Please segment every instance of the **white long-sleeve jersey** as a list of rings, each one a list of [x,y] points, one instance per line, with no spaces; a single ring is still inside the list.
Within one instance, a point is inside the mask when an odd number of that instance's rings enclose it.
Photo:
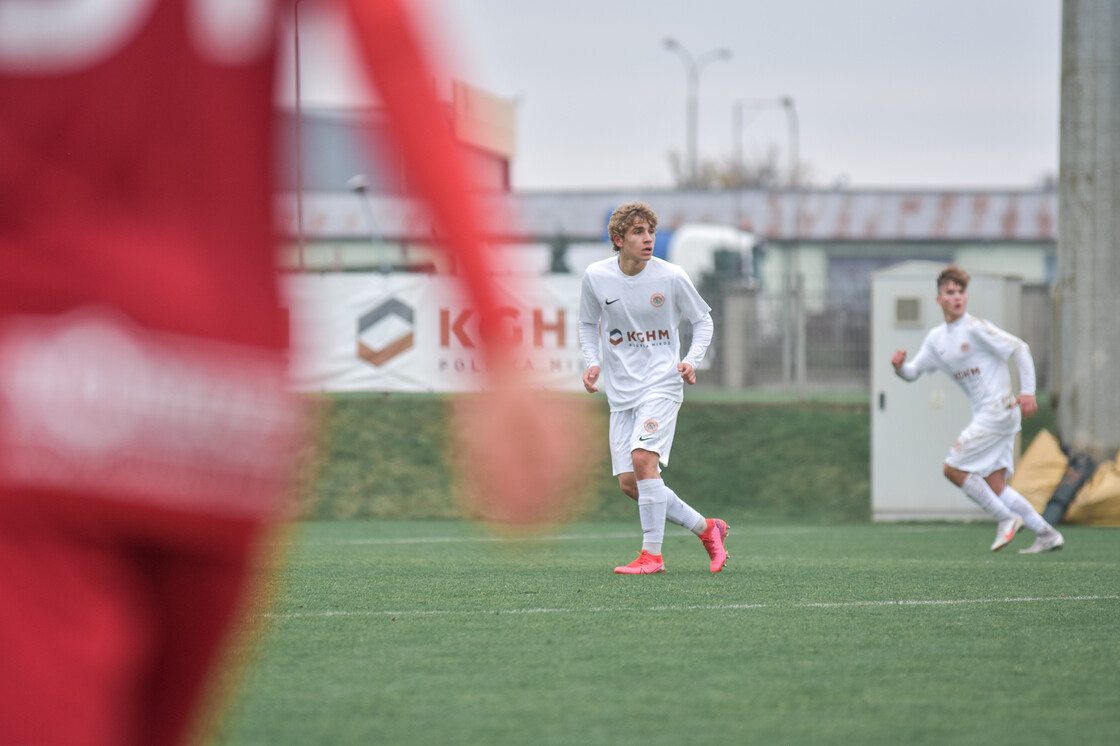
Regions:
[[[612,411],[627,410],[648,398],[663,397],[682,402],[684,385],[677,367],[680,359],[679,325],[683,317],[693,324],[693,340],[684,361],[696,367],[705,354],[714,327],[710,318],[710,308],[697,291],[686,273],[680,267],[653,257],[638,275],[628,276],[619,269],[617,256],[590,264],[583,277],[579,320],[582,346],[587,366],[601,365],[603,386]],[[602,361],[600,365],[598,342],[602,338]]]
[[[1013,391],[1007,361],[1014,356],[1019,372],[1021,393],[1034,395],[1036,382],[1034,365],[1028,346],[1024,341],[986,321],[967,314],[953,322],[940,324],[929,332],[917,354],[897,371],[898,375],[908,381],[914,380],[924,373],[942,370],[956,381],[970,398],[974,422],[996,432],[1013,432],[1018,430],[1021,417],[1015,404],[1017,398]]]

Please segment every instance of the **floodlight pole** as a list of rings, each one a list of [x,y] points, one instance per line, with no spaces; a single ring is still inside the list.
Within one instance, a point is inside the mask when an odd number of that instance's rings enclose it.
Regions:
[[[1114,459],[1120,444],[1120,390],[1116,378],[1116,359],[1120,346],[1120,297],[1115,290],[1120,282],[1120,251],[1116,250],[1120,229],[1120,179],[1120,39],[1115,31],[1120,27],[1120,15],[1113,0],[1067,0],[1062,5],[1061,86],[1058,209],[1058,269],[1055,296],[1057,315],[1054,395],[1059,439],[1075,453],[1084,452],[1102,465]]]
[[[665,48],[677,53],[684,64],[686,73],[686,145],[687,169],[690,186],[696,187],[699,183],[698,162],[698,106],[700,73],[706,63],[717,60],[730,60],[731,52],[724,48],[707,51],[696,58],[682,45],[673,38],[667,38],[662,41]]]

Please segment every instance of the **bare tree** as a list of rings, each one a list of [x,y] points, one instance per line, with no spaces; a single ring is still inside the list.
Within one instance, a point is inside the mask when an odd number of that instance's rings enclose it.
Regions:
[[[780,152],[777,146],[772,145],[766,151],[741,160],[731,157],[721,160],[701,160],[698,165],[696,181],[692,180],[678,151],[669,152],[668,158],[675,186],[681,189],[700,189],[704,190],[727,189],[757,189],[774,190],[807,185],[809,169],[805,164],[799,164],[797,174],[793,175],[796,184],[790,184],[790,174],[783,169],[780,162]]]

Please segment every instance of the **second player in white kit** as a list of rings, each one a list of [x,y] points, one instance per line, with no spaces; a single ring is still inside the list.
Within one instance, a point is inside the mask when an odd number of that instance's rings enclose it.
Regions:
[[[1035,398],[1035,369],[1027,343],[988,322],[966,313],[968,274],[953,264],[939,275],[937,301],[943,311],[945,322],[929,332],[914,359],[908,362],[906,350],[896,350],[891,361],[898,375],[909,382],[923,374],[940,370],[953,378],[970,398],[973,418],[954,443],[944,463],[944,475],[999,521],[996,539],[991,548],[994,552],[1006,545],[1024,524],[1037,534],[1037,540],[1023,553],[1036,553],[1061,549],[1064,544],[1062,535],[1041,517],[1028,501],[1006,482],[1014,470],[1014,437],[1021,428],[1021,415],[1032,415],[1037,409]],[[1007,361],[1014,358],[1020,374],[1021,393],[1017,396],[1013,393]]]

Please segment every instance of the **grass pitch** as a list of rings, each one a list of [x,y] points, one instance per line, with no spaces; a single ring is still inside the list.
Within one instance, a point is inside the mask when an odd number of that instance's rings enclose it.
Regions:
[[[667,575],[617,576],[611,570],[636,556],[640,534],[636,514],[632,521],[588,523],[557,528],[551,535],[503,538],[458,521],[315,522],[297,525],[262,625],[230,713],[212,731],[212,742],[226,746],[306,744],[668,744],[990,744],[1115,743],[1120,697],[1120,534],[1115,530],[1065,526],[1067,550],[1045,555],[1018,555],[1030,542],[1029,531],[1000,553],[988,552],[994,525],[759,525],[731,523],[729,567],[716,576],[707,571],[707,557],[696,537],[671,526],[664,547]]]

